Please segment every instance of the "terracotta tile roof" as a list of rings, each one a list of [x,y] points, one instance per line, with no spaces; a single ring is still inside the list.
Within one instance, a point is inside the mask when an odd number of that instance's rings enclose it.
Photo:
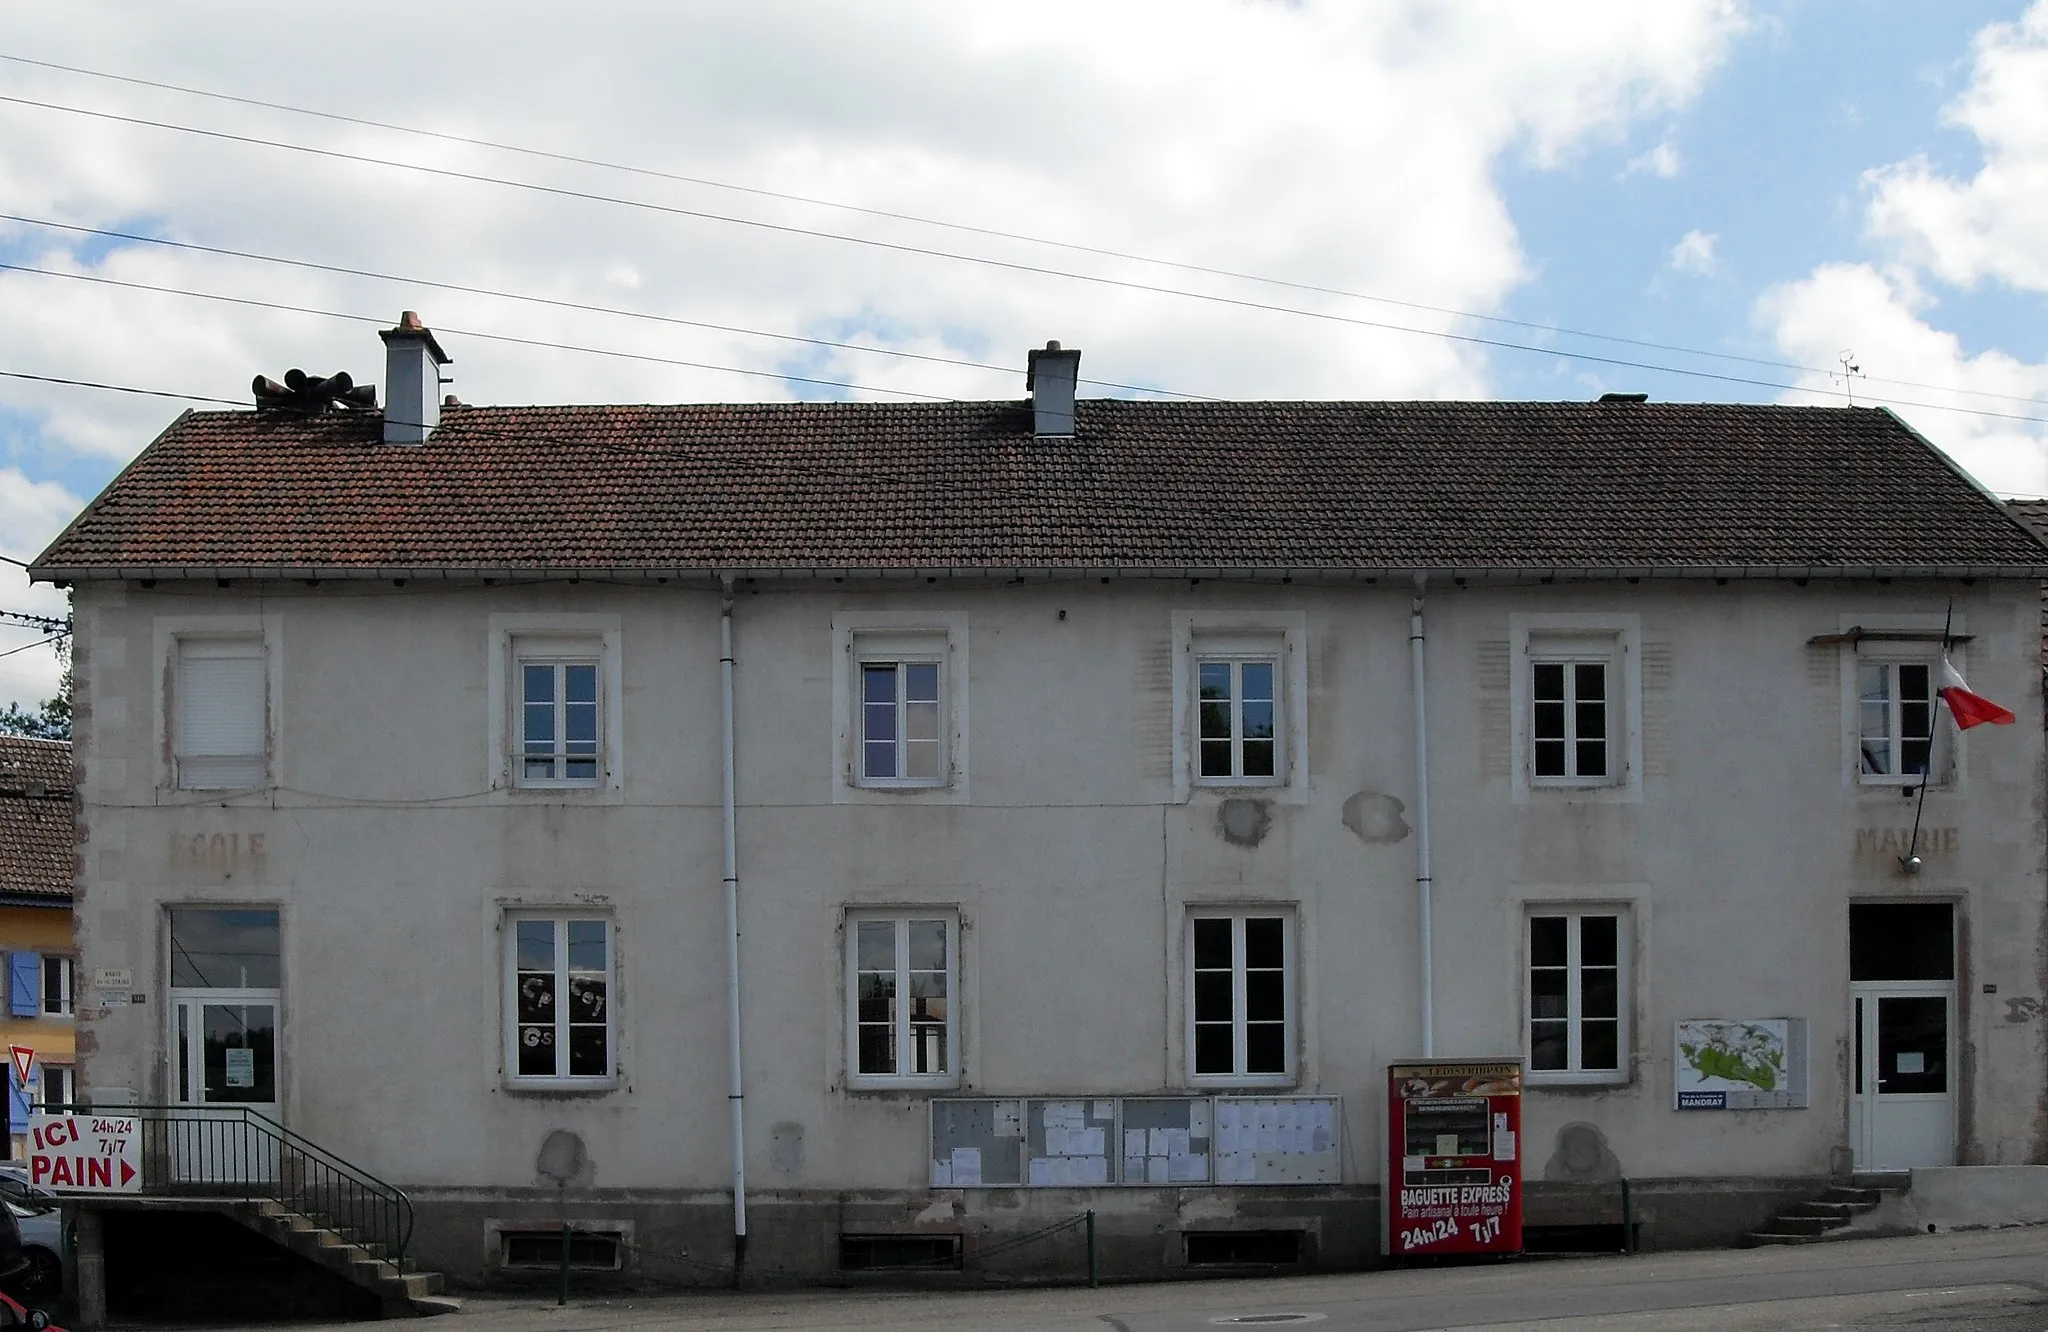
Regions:
[[[1887,411],[1742,405],[1476,402],[1179,402],[1083,400],[1075,439],[1034,439],[1027,405],[1009,402],[450,408],[425,447],[382,446],[377,413],[303,418],[245,412],[189,413],[146,450],[37,561],[38,576],[162,576],[232,570],[1006,569],[1692,570],[1723,568],[2048,571],[2048,549]]]
[[[72,893],[75,847],[71,752],[69,743],[0,735],[0,898],[23,896],[46,898],[59,905],[69,902]]]

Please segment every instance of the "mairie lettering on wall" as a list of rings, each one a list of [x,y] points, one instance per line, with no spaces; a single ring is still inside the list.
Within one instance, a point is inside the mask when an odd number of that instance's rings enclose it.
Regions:
[[[1895,860],[1913,853],[1925,858],[1954,855],[1960,851],[1959,828],[1921,826],[1916,845],[1911,822],[1898,826],[1867,826],[1856,828],[1854,854],[1860,860]]]

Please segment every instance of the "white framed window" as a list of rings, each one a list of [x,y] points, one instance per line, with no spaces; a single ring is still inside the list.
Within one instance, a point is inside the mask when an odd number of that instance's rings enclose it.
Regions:
[[[607,917],[579,913],[547,914],[522,912],[508,917],[505,926],[507,1074],[513,1082],[607,1085],[614,1075],[616,1038],[614,926]]]
[[[1279,706],[1281,675],[1279,654],[1227,655],[1198,648],[1196,674],[1198,697],[1195,780],[1199,783],[1237,785],[1276,783],[1284,778]]]
[[[74,1015],[74,960],[67,956],[44,955],[41,960],[41,984],[40,1003],[42,1015],[68,1017]]]
[[[834,803],[964,803],[968,803],[968,719],[967,620],[964,612],[873,611],[838,613],[833,620],[835,655],[841,664],[833,687]]]
[[[1511,614],[1514,787],[1516,800],[1569,798],[1595,800],[1635,800],[1642,796],[1642,695],[1639,618],[1631,614]]]
[[[1947,754],[1937,713],[1938,664],[1931,656],[1891,657],[1858,653],[1855,664],[1858,782],[1868,785],[1916,785],[1926,780],[1942,783]]]
[[[1533,639],[1529,649],[1530,747],[1530,782],[1535,785],[1604,786],[1617,783],[1620,768],[1615,742],[1615,645],[1612,639]]]
[[[1285,803],[1305,798],[1308,777],[1306,727],[1307,676],[1304,616],[1295,612],[1204,612],[1173,612],[1174,779],[1176,799],[1188,800],[1196,790],[1259,788]]]
[[[846,919],[846,1000],[849,1085],[855,1087],[952,1087],[959,1083],[958,915],[948,908],[849,912]]]
[[[616,803],[623,798],[622,631],[618,615],[507,613],[490,616],[490,649],[485,686],[490,711],[488,777],[496,801],[567,799]]]
[[[857,668],[859,683],[859,742],[855,769],[856,781],[869,786],[936,786],[944,783],[947,771],[944,718],[944,641],[940,637],[919,653],[862,653]]]
[[[1189,913],[1187,941],[1187,1037],[1189,1081],[1271,1086],[1292,1082],[1295,1068],[1294,919],[1291,909],[1263,908],[1199,909]]]
[[[257,788],[265,784],[268,776],[269,732],[268,667],[261,635],[181,635],[175,638],[173,744],[175,786],[185,789],[214,790]]]
[[[71,1065],[39,1062],[32,1108],[39,1110],[72,1105],[75,1095],[74,1069]]]
[[[1529,1076],[1536,1081],[1602,1083],[1627,1081],[1630,1060],[1629,1001],[1629,916],[1625,907],[1530,907],[1526,939],[1526,1044]]]
[[[601,780],[603,761],[601,649],[597,643],[520,640],[516,662],[519,689],[516,779],[521,786],[596,787]]]

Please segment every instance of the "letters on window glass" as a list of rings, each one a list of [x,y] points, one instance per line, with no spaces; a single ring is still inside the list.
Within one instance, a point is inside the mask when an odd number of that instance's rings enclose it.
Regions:
[[[514,921],[513,1032],[515,1070],[520,1077],[557,1078],[602,1078],[611,1075],[609,991],[610,972],[609,925],[605,920],[520,918]]]

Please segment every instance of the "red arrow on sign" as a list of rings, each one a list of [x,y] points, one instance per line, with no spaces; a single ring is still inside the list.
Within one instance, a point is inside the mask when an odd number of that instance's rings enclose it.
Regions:
[[[10,1045],[10,1054],[19,1085],[25,1090],[30,1086],[32,1063],[36,1053],[32,1048],[19,1045]]]
[[[123,1159],[119,1162],[120,1172],[120,1183],[123,1187],[136,1176],[137,1172],[134,1167]]]

